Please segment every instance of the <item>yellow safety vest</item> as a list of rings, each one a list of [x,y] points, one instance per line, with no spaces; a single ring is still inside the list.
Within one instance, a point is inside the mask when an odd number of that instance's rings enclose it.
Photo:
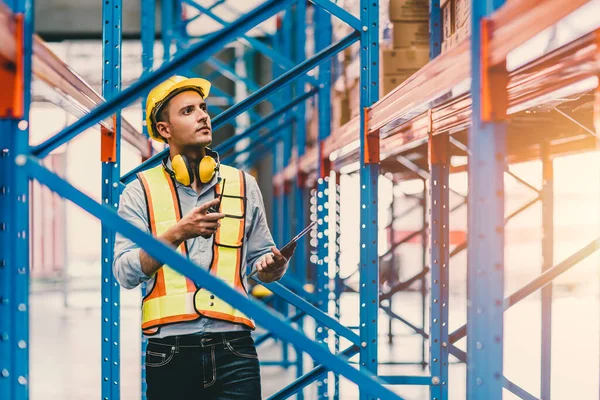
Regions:
[[[202,287],[196,286],[194,282],[165,265],[157,271],[154,277],[154,283],[143,300],[142,309],[142,330],[147,335],[157,334],[161,326],[195,320],[203,316],[245,325],[254,330],[255,326],[252,320]],[[221,177],[227,181],[219,211],[227,215],[220,221],[220,225],[212,239],[213,255],[209,272],[243,294],[248,294],[243,282],[241,267],[245,239],[246,193],[245,177],[243,172],[232,167],[220,165]],[[149,224],[153,236],[158,237],[179,221],[182,215],[174,180],[161,165],[138,174],[146,197]],[[187,247],[184,241],[177,250],[187,256]],[[215,189],[215,197],[221,193],[221,184],[216,184]]]

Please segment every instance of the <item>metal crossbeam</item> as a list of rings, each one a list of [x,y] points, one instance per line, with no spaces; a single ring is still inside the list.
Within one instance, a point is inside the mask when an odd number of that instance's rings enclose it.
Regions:
[[[286,339],[304,350],[317,361],[322,363],[333,371],[341,374],[361,387],[361,389],[374,396],[386,400],[397,400],[398,396],[383,386],[381,382],[377,377],[357,370],[348,364],[347,361],[331,353],[327,348],[316,343],[272,313],[261,304],[257,304],[232,288],[228,284],[213,276],[207,271],[196,267],[192,262],[165,244],[121,218],[112,210],[101,205],[38,163],[35,158],[20,156],[17,160],[17,165],[26,167],[31,176],[64,198],[75,203],[95,217],[101,220],[113,229],[134,241],[152,257],[169,266],[179,273],[189,277],[194,281],[202,283],[204,287],[229,304],[235,304],[236,308],[245,314],[252,315],[259,324],[272,329],[275,334]]]
[[[305,74],[317,66],[335,55],[355,42],[358,38],[357,34],[353,33],[340,40],[339,42],[326,48],[307,60],[288,71],[242,101],[231,107],[216,117],[213,122],[215,126],[219,123],[224,123],[236,117],[247,110],[253,107],[269,96],[283,87],[293,80]],[[151,167],[151,160],[156,166],[161,158],[157,155],[148,160],[137,167],[138,171]],[[166,151],[160,154],[166,155]]]
[[[308,315],[314,318],[318,322],[322,324],[326,327],[332,329],[340,335],[344,337],[354,344],[360,347],[360,339],[357,334],[352,331],[338,321],[314,306],[279,283],[275,282],[273,283],[263,284],[276,295],[282,298],[298,309],[303,311]]]
[[[298,97],[289,103],[273,112],[267,116],[261,119],[245,131],[226,140],[215,148],[217,152],[224,153],[232,149],[240,141],[249,137],[257,130],[266,127],[291,109],[314,95],[318,89],[313,89]],[[134,180],[137,173],[146,169],[150,168],[159,164],[168,153],[167,148],[139,165],[128,172],[121,177],[121,182],[126,184]],[[218,115],[213,121],[213,129],[217,130],[228,121]]]
[[[288,70],[294,67],[297,64],[279,52],[271,48],[262,42],[247,35],[243,35],[236,40],[245,41],[248,45],[250,47],[258,51],[270,59],[284,69]],[[219,17],[209,9],[199,4],[193,0],[182,0],[192,7],[203,13],[211,19],[227,28],[237,23],[238,22],[228,22]],[[218,32],[210,34],[205,37],[205,41],[211,41]],[[312,82],[312,84],[316,86],[316,81]]]
[[[292,4],[295,0],[270,0],[260,5],[256,9],[237,20],[228,30],[216,33],[211,40],[193,45],[188,49],[177,56],[170,62],[166,63],[153,73],[144,77],[126,89],[122,91],[109,102],[101,104],[95,108],[88,114],[67,127],[57,134],[31,149],[31,153],[35,156],[42,158],[66,142],[76,137],[99,120],[132,103],[143,94],[151,90],[156,84],[165,80],[181,69],[188,68],[209,56],[219,51],[234,38]]]
[[[318,365],[312,370],[297,379],[289,385],[269,398],[269,400],[280,400],[289,398],[313,382],[319,379],[329,371],[324,365]],[[358,346],[352,346],[341,352],[344,357],[350,358],[360,351]]]
[[[362,26],[361,21],[353,15],[330,0],[309,0],[314,4],[322,8],[332,15],[338,18],[353,28],[357,31],[362,31]]]
[[[547,285],[555,279],[600,249],[600,238],[599,237],[557,265],[549,269],[514,293],[504,299],[504,312],[533,293]],[[461,339],[467,335],[467,326],[465,324],[450,334],[450,342],[454,343]]]

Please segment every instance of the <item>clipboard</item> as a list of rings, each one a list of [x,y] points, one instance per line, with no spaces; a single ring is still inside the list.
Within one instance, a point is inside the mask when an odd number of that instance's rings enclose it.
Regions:
[[[318,221],[313,221],[307,226],[299,233],[281,248],[280,251],[287,259],[290,256],[286,256],[286,252],[290,250],[296,242],[308,233],[311,229],[317,222]],[[250,278],[257,274],[258,270],[254,269],[248,276],[248,278]]]

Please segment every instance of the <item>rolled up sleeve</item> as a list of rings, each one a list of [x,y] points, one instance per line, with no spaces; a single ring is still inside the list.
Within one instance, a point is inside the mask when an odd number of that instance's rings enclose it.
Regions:
[[[140,255],[140,247],[134,242],[117,232],[115,239],[113,270],[113,274],[121,286],[127,289],[133,289],[150,278],[141,270]],[[145,232],[149,233],[149,228],[146,203],[143,191],[140,182],[136,180],[128,185],[123,192],[121,197],[118,211],[118,215],[122,218]]]
[[[247,265],[251,267],[263,256],[271,252],[271,247],[275,245],[269,228],[267,222],[262,194],[254,177],[250,175],[246,174],[248,192],[249,208],[252,213],[251,224],[247,240]]]

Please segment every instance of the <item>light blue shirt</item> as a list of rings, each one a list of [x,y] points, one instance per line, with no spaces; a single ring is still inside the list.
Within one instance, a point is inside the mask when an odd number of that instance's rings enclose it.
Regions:
[[[245,243],[243,250],[241,267],[244,285],[248,289],[246,274],[247,265],[253,266],[263,256],[271,252],[271,248],[274,244],[267,222],[262,195],[255,178],[244,172],[246,180],[246,193],[247,201],[246,210]],[[154,278],[144,274],[141,269],[139,246],[117,232],[114,251],[113,273],[120,285],[128,289],[132,289],[146,281],[149,289],[154,286]],[[137,179],[126,186],[121,197],[118,212],[119,216],[146,232],[151,233],[149,226],[145,196],[141,183]],[[151,336],[160,338],[168,336],[210,332],[220,332],[244,330],[249,329],[242,325],[200,316],[199,320],[163,326],[158,334]],[[199,195],[195,190],[178,182],[176,184],[183,216],[187,214],[194,208],[214,199],[214,187],[221,179],[217,172],[210,182],[203,186]],[[212,238],[208,239],[197,237],[187,241],[190,260],[199,267],[208,270],[212,259]],[[170,168],[170,159],[166,165]]]

